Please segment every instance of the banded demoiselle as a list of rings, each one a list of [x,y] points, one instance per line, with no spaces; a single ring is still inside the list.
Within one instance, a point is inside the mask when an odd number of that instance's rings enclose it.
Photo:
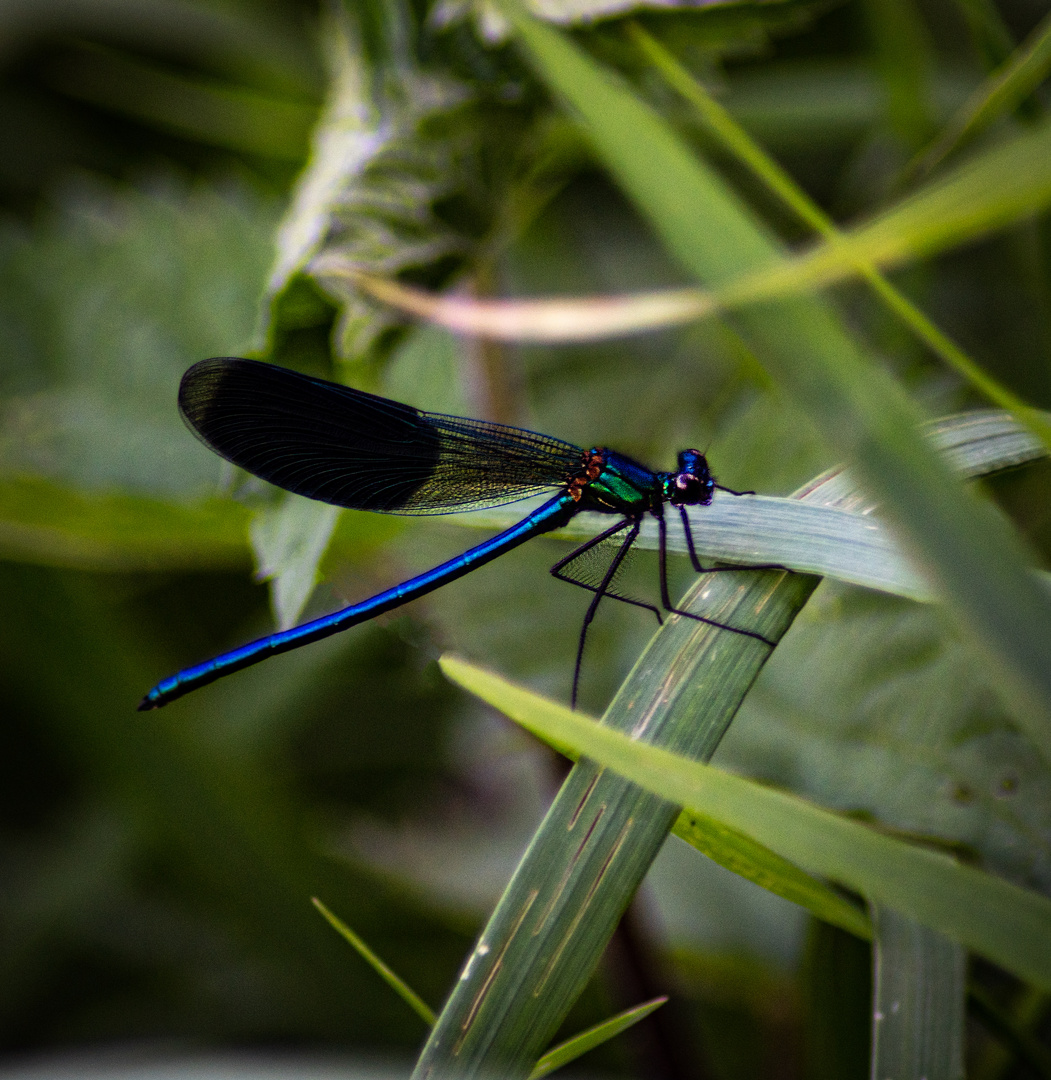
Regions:
[[[563,527],[582,510],[614,515],[621,519],[558,561],[550,572],[593,593],[580,633],[572,693],[575,704],[586,635],[601,600],[609,596],[661,614],[656,605],[621,595],[612,584],[649,513],[658,520],[660,596],[664,610],[759,640],[772,648],[774,643],[754,631],[728,626],[673,606],[667,583],[665,505],[680,513],[692,565],[698,573],[705,572],[696,554],[686,507],[710,505],[715,489],[744,495],[715,483],[704,454],[694,449],[680,451],[675,472],[654,472],[628,457],[605,448],[582,449],[560,440],[515,427],[422,411],[375,395],[269,364],[237,358],[213,358],[194,365],[183,375],[178,406],[189,427],[213,451],[243,469],[288,491],[338,506],[394,514],[425,515],[457,512],[510,503],[556,488],[558,492],[516,524],[458,556],[370,598],[307,623],[268,636],[185,669],[160,682],[141,700],[140,710],[158,708],[225,675],[374,618],[454,580],[536,536]],[[616,536],[620,545],[602,574],[591,581],[572,573],[573,563]]]

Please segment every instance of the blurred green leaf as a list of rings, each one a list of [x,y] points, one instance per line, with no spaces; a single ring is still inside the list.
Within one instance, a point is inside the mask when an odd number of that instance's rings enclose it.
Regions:
[[[271,600],[279,628],[286,629],[296,623],[320,578],[319,565],[334,532],[341,512],[340,508],[284,492],[279,500],[261,511],[252,523],[251,536],[260,577],[271,582]]]
[[[999,118],[1012,111],[1044,81],[1051,67],[1051,18],[1045,18],[1011,56],[978,87],[952,117],[932,144],[921,152],[905,170],[904,179],[909,180],[930,171],[958,147]]]
[[[265,94],[253,89],[213,79],[187,78],[107,48],[83,45],[52,71],[50,82],[69,95],[133,117],[151,125],[200,142],[242,152],[298,162],[304,158],[317,109],[309,103]]]
[[[912,835],[936,837],[994,872],[1051,895],[1051,779],[1039,755],[1000,708],[989,683],[996,678],[976,663],[973,650],[949,633],[935,611],[860,592],[824,586],[749,697],[721,749],[721,762],[788,788],[828,806],[872,816],[886,826]]]
[[[288,31],[295,18],[281,15],[279,9],[247,11],[233,6],[218,6],[193,0],[11,0],[0,12],[0,39],[8,51],[24,47],[26,43],[55,31],[84,38],[133,40],[148,51],[172,50],[252,79],[302,91],[315,76],[311,59],[302,41]]]
[[[249,562],[246,535],[250,515],[247,509],[229,500],[213,500],[188,506],[128,495],[87,494],[40,478],[25,476],[0,477],[0,550],[5,558],[45,565],[134,570],[190,568],[243,567]]]
[[[885,97],[871,66],[851,59],[810,58],[802,60],[781,60],[728,73],[723,103],[732,116],[766,147],[773,149],[795,149],[853,142],[881,120],[885,112]],[[959,99],[959,88],[942,77],[935,84],[940,98]]]
[[[967,22],[974,44],[988,67],[992,67],[1001,63],[1009,56],[1014,46],[1014,40],[1002,14],[991,0],[957,0],[957,5]]]
[[[394,352],[384,369],[382,387],[384,395],[429,411],[455,415],[471,415],[477,411],[471,398],[470,371],[465,369],[457,340],[443,329],[422,324],[412,328],[401,345]]]
[[[872,58],[885,90],[887,101],[887,119],[894,134],[910,152],[929,138],[932,130],[930,79],[935,63],[933,43],[924,23],[919,7],[910,0],[885,0],[879,3],[870,0],[864,6],[866,27],[872,46]]]
[[[7,257],[0,271],[0,347],[11,360],[6,372],[25,371],[3,402],[0,472],[30,472],[85,489],[187,497],[215,493],[221,463],[186,431],[177,414],[176,395],[182,372],[201,357],[240,351],[251,337],[269,253],[269,237],[275,218],[273,204],[239,184],[212,187],[168,178],[139,191],[83,180],[71,186],[31,230],[9,221],[5,226]]]

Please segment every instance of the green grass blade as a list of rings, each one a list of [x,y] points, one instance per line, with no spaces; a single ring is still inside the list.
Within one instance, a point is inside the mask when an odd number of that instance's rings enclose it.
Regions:
[[[1001,67],[984,81],[950,120],[938,138],[908,166],[903,175],[903,183],[929,172],[965,141],[987,127],[996,119],[1012,111],[1042,83],[1051,69],[1051,14],[1042,20],[1026,40]]]
[[[968,25],[973,44],[987,67],[993,67],[1003,62],[1010,56],[1015,43],[1011,33],[993,0],[956,0],[956,4]]]
[[[872,927],[868,914],[827,884],[808,874],[744,834],[710,818],[684,811],[676,819],[671,831],[711,860],[767,890],[807,909],[816,917],[866,940],[871,939]],[[551,748],[575,762],[580,757],[570,745],[545,738]]]
[[[317,117],[317,108],[293,99],[278,97],[216,79],[207,80],[176,75],[158,66],[137,60],[118,50],[80,44],[55,76],[55,83],[69,95],[198,142],[299,164],[306,153],[310,130]]]
[[[771,892],[807,909],[816,917],[864,939],[871,939],[872,927],[867,913],[824,882],[802,871],[798,867],[743,833],[711,818],[684,810],[677,819],[672,832],[720,865]]]
[[[964,1076],[964,1033],[966,986],[966,953],[957,943],[888,907],[873,905],[875,990],[871,1076],[880,1077],[924,1077],[928,1080],[961,1080]]]
[[[1031,585],[1027,554],[1015,534],[977,499],[966,494],[925,448],[916,430],[918,411],[906,394],[859,349],[832,308],[817,298],[801,297],[753,304],[735,313],[732,322],[754,353],[849,464],[863,487],[880,501],[912,554],[923,566],[962,626],[983,646],[1000,673],[999,686],[1015,716],[1047,758],[1051,754],[1051,599]],[[504,4],[539,75],[572,107],[604,163],[653,225],[670,252],[699,280],[714,287],[780,262],[779,246],[734,194],[686,149],[665,121],[558,32],[534,20],[510,0]],[[1020,188],[1026,188],[1024,204],[1034,207],[1033,183],[1017,177],[1038,168],[1040,198],[1051,197],[1051,126],[984,158],[982,182],[994,185],[1001,217],[1019,209]],[[965,193],[978,194],[972,174],[943,192],[938,212],[950,212]],[[939,222],[923,217],[921,234],[948,239]],[[1014,162],[1011,174],[987,175],[992,159]],[[891,249],[899,243],[898,226],[883,233],[875,231]],[[895,220],[911,220],[908,205]]]
[[[7,560],[35,565],[109,571],[244,569],[252,564],[249,536],[254,510],[230,498],[212,498],[185,504],[126,493],[82,491],[46,478],[29,475],[11,475],[0,478],[0,556]],[[329,550],[338,557],[365,558],[397,532],[401,525],[392,518],[366,513],[344,513],[340,518]]]
[[[887,267],[902,265],[993,230],[1043,209],[1051,200],[1051,123],[1047,122],[986,149],[950,173],[895,204],[871,220],[843,231],[837,242],[820,245],[798,257],[743,277],[722,291],[723,302],[735,305],[820,287],[856,275],[858,263]]]
[[[622,1012],[558,1045],[541,1057],[530,1075],[528,1080],[539,1080],[621,1033],[648,1016],[668,1000],[665,995]]]
[[[909,0],[866,0],[861,6],[869,49],[870,62],[878,74],[886,100],[885,124],[896,141],[909,153],[929,139],[933,131],[931,83],[935,61],[933,44],[916,4]]]
[[[328,922],[359,954],[373,969],[420,1017],[427,1026],[433,1026],[437,1016],[415,991],[379,958],[357,934],[333,913],[318,898],[312,897],[311,902]]]
[[[668,800],[736,828],[805,869],[845,884],[870,900],[902,912],[1039,986],[1051,988],[1051,901],[928,848],[910,844],[798,798],[634,739],[456,658],[444,658],[441,665],[448,676],[535,733],[575,747],[578,752]]]

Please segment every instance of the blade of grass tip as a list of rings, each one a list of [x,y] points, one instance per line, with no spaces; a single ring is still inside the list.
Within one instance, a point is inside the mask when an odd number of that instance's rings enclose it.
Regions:
[[[489,672],[452,657],[443,657],[440,664],[449,677],[542,738],[549,737],[574,746],[578,753],[660,796],[701,815],[713,817],[741,831],[810,872],[840,882],[872,901],[907,915],[1041,987],[1051,987],[1051,899],[959,862],[942,851],[902,840],[789,793],[769,787],[631,737]]]
[[[817,918],[868,941],[872,936],[872,926],[867,912],[822,881],[801,870],[795,865],[743,833],[709,817],[682,811],[673,828],[674,834],[723,867],[771,892],[807,909]]]
[[[924,445],[916,429],[921,418],[919,404],[854,340],[836,309],[818,296],[766,299],[754,294],[728,321],[826,439],[845,458],[859,482],[883,503],[884,511],[960,625],[998,667],[997,692],[1046,758],[1051,758],[1051,600],[1043,590],[1033,590],[1029,565],[1033,560],[1019,536],[973,493],[968,493]],[[780,245],[733,191],[687,148],[665,120],[563,34],[529,15],[517,0],[500,0],[530,61],[543,80],[571,107],[603,163],[656,230],[666,247],[699,281],[728,293],[728,282],[751,275],[775,277],[785,262]],[[957,238],[975,223],[959,200],[982,198],[981,224],[1007,221],[1051,198],[1051,124],[988,154],[922,201],[910,200],[893,219],[894,227],[869,226],[865,245],[887,253]],[[847,261],[836,245],[827,245],[830,262],[842,267]],[[994,168],[1012,162],[1015,171],[1003,175]],[[912,229],[906,244],[899,232],[906,225]]]
[[[359,954],[373,969],[420,1017],[428,1027],[433,1027],[437,1016],[424,1001],[391,969],[374,953],[364,941],[317,898],[313,897],[310,901],[320,913],[329,923]]]
[[[528,1080],[539,1080],[621,1033],[648,1016],[668,1000],[667,996],[661,996],[650,1001],[624,1011],[558,1045],[541,1057]]]
[[[806,194],[780,165],[769,156],[664,46],[637,24],[630,24],[627,30],[635,43],[674,90],[695,107],[711,133],[802,221],[831,243],[843,243],[844,237],[835,224]],[[996,405],[1015,413],[1051,450],[1051,423],[987,373],[955,342],[894,286],[886,278],[872,262],[859,257],[854,260],[855,269],[893,313],[932,351]],[[1047,35],[1051,43],[1051,19],[1049,15]],[[1049,43],[1047,63],[1051,66],[1051,47]]]
[[[905,187],[929,173],[951,153],[998,118],[1016,108],[1043,82],[1051,68],[1051,13],[1038,25],[1010,58],[986,79],[950,119],[934,142],[915,157],[903,170],[898,187]]]
[[[874,946],[874,996],[871,1076],[933,1080],[962,1080],[964,1073],[964,1030],[966,987],[966,952],[959,944],[890,908],[873,904]]]

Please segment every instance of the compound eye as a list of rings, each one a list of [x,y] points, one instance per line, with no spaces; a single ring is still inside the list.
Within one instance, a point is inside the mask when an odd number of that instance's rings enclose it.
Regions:
[[[679,473],[675,478],[674,485],[679,499],[684,502],[691,502],[703,495],[703,485],[693,473]]]
[[[712,500],[714,484],[710,477],[706,475],[701,477],[691,472],[682,471],[675,475],[671,487],[670,500],[673,505],[709,505]]]

